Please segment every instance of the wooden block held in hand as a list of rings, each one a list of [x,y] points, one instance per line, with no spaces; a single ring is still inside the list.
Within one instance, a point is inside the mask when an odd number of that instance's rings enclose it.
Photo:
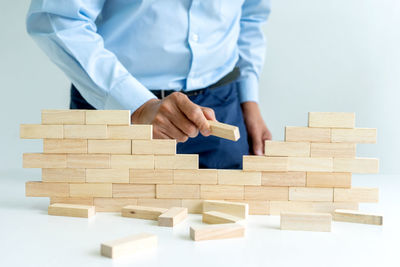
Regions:
[[[158,224],[159,226],[172,227],[180,223],[187,218],[188,213],[188,209],[183,207],[172,207],[167,211],[159,216],[158,219]]]
[[[25,185],[25,196],[30,197],[68,197],[69,195],[69,184],[65,183],[51,183],[35,181],[28,181]]]
[[[351,186],[352,174],[349,172],[307,172],[307,187],[325,187],[346,188],[350,188]]]
[[[238,224],[220,224],[216,225],[211,225],[194,227],[190,227],[190,236],[192,240],[196,241],[209,240],[224,239],[233,238],[244,237],[245,233],[245,226]]]
[[[51,204],[48,208],[48,214],[50,215],[63,216],[76,217],[89,218],[95,215],[96,211],[94,206],[90,206],[73,204],[55,203],[56,204]]]
[[[331,140],[331,129],[323,128],[319,128],[299,127],[287,126],[285,129],[285,139],[286,141],[295,142],[330,142]]]
[[[112,197],[112,184],[93,184],[95,183],[89,184],[71,184],[73,183],[69,184],[70,196],[73,197]]]
[[[70,168],[79,168],[92,169],[96,168],[103,169],[107,169],[111,168],[110,163],[110,154],[67,154],[67,167]]]
[[[129,183],[129,169],[86,169],[86,182],[89,183]]]
[[[200,198],[200,185],[187,185],[177,184],[167,185],[157,184],[156,187],[157,198],[181,198],[196,199]]]
[[[377,129],[369,128],[356,128],[352,129],[332,129],[331,136],[331,141],[334,143],[366,143],[373,144],[377,142]]]
[[[334,158],[333,161],[333,170],[336,172],[342,172],[363,173],[378,173],[379,171],[379,160],[374,158]]]
[[[43,142],[43,153],[87,153],[88,151],[88,145],[87,140],[81,139],[44,139]]]
[[[226,124],[219,122],[208,120],[211,130],[211,135],[227,139],[234,141],[236,141],[240,138],[240,134],[239,129],[238,127],[227,124]]]
[[[168,209],[154,207],[150,207],[140,206],[129,205],[122,208],[121,213],[122,216],[125,217],[135,218],[151,220],[157,220],[160,215],[168,211]]]
[[[120,154],[131,154],[131,140],[88,140],[88,153],[94,153],[98,154],[99,153]]]
[[[248,216],[249,212],[249,208],[247,203],[231,202],[227,201],[209,200],[204,200],[203,203],[203,212],[213,211],[217,211],[232,215],[239,218],[246,219]]]
[[[176,140],[174,139],[153,139],[151,140],[132,140],[132,154],[138,154],[143,155],[147,154],[154,155],[175,155],[176,153]]]
[[[293,157],[289,157],[288,160],[288,170],[291,171],[308,171],[313,172],[311,171],[323,172],[321,171],[331,172],[333,169],[333,159],[331,158],[309,158]]]
[[[281,201],[288,200],[289,197],[288,188],[289,187],[278,187],[256,186],[245,186],[245,199],[248,200],[283,200]]]
[[[42,181],[47,182],[58,182],[77,183],[84,183],[86,178],[86,171],[85,169],[65,168],[43,168],[42,171]]]
[[[286,157],[276,157],[254,156],[243,156],[243,170],[248,171],[288,171],[288,158]]]
[[[107,127],[108,133],[108,138],[110,139],[125,140],[151,140],[152,138],[152,125],[146,125],[134,124],[136,125],[122,126],[109,126]]]
[[[266,140],[265,143],[265,155],[268,156],[283,156],[304,157],[309,157],[310,155],[310,143],[308,142],[290,142],[274,141]]]
[[[293,230],[306,231],[331,232],[331,224],[332,218],[331,214],[317,213],[304,213],[286,212],[282,212],[281,217],[280,226],[281,230]]]
[[[213,224],[218,224],[235,223],[240,221],[244,219],[237,217],[236,217],[232,215],[217,211],[205,211],[207,212],[203,212],[202,218],[202,222],[204,223]]]
[[[311,143],[311,157],[330,158],[355,158],[356,154],[356,145],[351,143]]]
[[[262,177],[261,184],[265,186],[305,186],[306,184],[306,172],[262,172]]]
[[[334,191],[334,201],[337,202],[358,202],[373,203],[377,203],[379,200],[379,189],[377,188],[370,188],[355,187],[351,188],[335,188]]]
[[[99,125],[103,124],[110,125],[130,125],[131,121],[130,112],[129,110],[86,110],[86,124],[89,125]]]
[[[200,195],[202,199],[214,199],[218,200],[231,199],[244,199],[244,186],[234,185],[200,185]]]
[[[101,244],[101,255],[111,258],[117,258],[123,256],[130,255],[136,253],[137,251],[149,249],[157,247],[158,239],[156,235],[152,234],[139,234],[107,242]]]
[[[93,201],[97,211],[102,212],[121,212],[122,208],[129,205],[137,205],[138,200],[134,198],[94,198]]]
[[[333,214],[333,220],[336,221],[367,224],[378,225],[382,225],[383,223],[383,216],[375,214],[367,213],[359,211],[350,210],[336,209]]]
[[[107,139],[108,136],[107,131],[107,126],[105,125],[64,125],[64,138],[71,139]]]
[[[112,184],[112,193],[113,197],[120,197],[139,198],[155,198],[156,196],[155,185],[153,184],[114,184],[116,183]]]
[[[63,126],[61,125],[48,125],[28,124],[21,124],[20,127],[20,138],[23,139],[43,139],[47,138],[60,139],[64,138],[63,131]]]
[[[67,158],[65,154],[52,154],[32,153],[24,153],[23,156],[23,168],[66,168],[67,166]]]
[[[333,188],[322,188],[300,187],[289,187],[289,200],[292,201],[328,201],[333,202]]]
[[[218,184],[227,185],[261,185],[261,172],[254,172],[238,170],[224,170],[220,169],[222,170],[217,170],[218,176]]]
[[[332,128],[354,128],[355,126],[355,113],[345,112],[309,112],[309,114],[308,123],[309,127]]]
[[[46,124],[53,125],[60,124],[81,125],[85,124],[85,110],[42,110],[41,115],[41,120],[42,124]]]

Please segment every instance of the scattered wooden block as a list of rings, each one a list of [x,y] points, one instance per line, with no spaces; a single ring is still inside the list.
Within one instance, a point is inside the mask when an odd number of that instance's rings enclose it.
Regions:
[[[276,157],[254,156],[243,156],[243,170],[246,171],[288,171],[288,158],[286,157]]]
[[[90,206],[73,204],[55,203],[56,204],[51,204],[48,208],[48,215],[63,216],[76,217],[89,218],[95,215],[96,211],[94,206]]]
[[[158,239],[156,235],[150,234],[139,234],[107,242],[101,244],[101,255],[111,258],[116,258],[127,255],[130,255],[137,252],[137,251],[149,249],[157,247]]]
[[[131,169],[129,170],[130,176],[130,183],[139,184],[172,184],[174,175],[173,170],[149,170]]]
[[[334,201],[337,202],[358,202],[373,203],[377,203],[379,200],[379,189],[377,188],[364,188],[358,187],[360,188],[347,188],[349,189],[341,188],[335,188],[334,191]]]
[[[383,223],[383,216],[375,214],[360,212],[362,211],[360,211],[338,209],[334,211],[333,216],[333,220],[336,221],[367,224],[378,225],[382,225]]]
[[[292,201],[329,201],[333,202],[333,188],[318,188],[296,187],[289,187],[289,200]]]
[[[203,211],[203,200],[197,199],[182,199],[181,202],[181,206],[187,208],[189,213],[197,214],[201,214]]]
[[[71,184],[73,183],[69,184],[69,193],[70,197],[112,197],[112,184],[93,184],[95,183],[89,184]]]
[[[52,154],[32,153],[24,153],[23,156],[23,168],[66,168],[67,166],[67,158],[65,154]]]
[[[195,227],[190,227],[190,236],[192,240],[196,241],[209,240],[224,239],[244,237],[245,233],[245,226],[238,224],[220,224],[218,225],[211,225]]]
[[[277,187],[257,186],[245,186],[245,193],[244,198],[247,200],[285,200],[287,201],[289,197],[289,193],[288,192],[289,188],[287,187]]]
[[[238,218],[247,219],[249,212],[249,205],[245,203],[233,202],[226,201],[210,200],[204,200],[203,203],[203,212],[214,211],[222,212],[236,217]]]
[[[64,138],[63,133],[63,126],[61,125],[47,125],[27,124],[21,124],[20,127],[20,138],[23,139],[40,139],[49,138],[60,139]]]
[[[185,169],[198,169],[198,154],[177,154],[175,155],[155,155],[154,158],[155,161],[154,166],[155,169],[176,169],[180,170]]]
[[[141,184],[112,184],[112,196],[115,198],[123,197],[136,198],[155,198],[156,196],[155,185],[153,184],[147,184],[149,185]]]
[[[280,226],[281,230],[293,230],[308,231],[327,232],[331,232],[331,224],[332,218],[331,214],[317,213],[302,213],[286,212],[282,212],[281,217]]]
[[[308,142],[290,142],[274,141],[266,140],[265,143],[265,155],[268,156],[283,156],[304,157],[309,157],[310,155],[310,143]]]
[[[200,185],[200,195],[201,199],[219,199],[217,200],[226,199],[244,199],[244,186],[234,185]]]
[[[85,110],[42,110],[41,115],[41,120],[42,124],[46,124],[53,125],[60,124],[81,125],[85,124]]]
[[[190,170],[173,170],[173,182],[176,184],[217,184],[217,170],[215,169],[192,169]]]
[[[307,187],[325,187],[346,188],[350,188],[351,186],[352,174],[348,172],[307,172]]]
[[[43,153],[87,153],[88,151],[88,147],[87,140],[81,139],[44,139],[43,142]]]
[[[107,125],[64,125],[64,138],[71,139],[104,139],[108,138],[107,129]]]
[[[332,129],[331,136],[331,141],[334,143],[369,143],[373,144],[376,143],[377,139],[377,129],[369,128],[355,128],[353,129]]]
[[[88,153],[101,153],[120,154],[131,154],[131,140],[88,140]]]
[[[262,172],[261,183],[261,185],[266,186],[305,186],[306,184],[306,172]]]
[[[57,168],[51,169],[43,168],[42,171],[42,181],[45,182],[57,182],[78,183],[84,183],[86,178],[86,173],[85,169],[65,168]]]
[[[225,185],[261,185],[261,172],[253,172],[238,170],[223,170],[221,169],[217,171],[218,175],[218,184]]]
[[[152,139],[152,125],[143,125],[135,124],[137,125],[121,126],[109,126],[107,127],[108,133],[108,138],[110,139],[125,140],[125,139],[130,140],[148,140]]]
[[[334,172],[342,172],[363,173],[378,173],[379,171],[379,160],[374,158],[334,158],[333,161],[333,168]]]
[[[332,172],[333,168],[333,159],[331,158],[309,158],[293,157],[289,157],[288,160],[288,171],[305,171],[314,172],[312,171],[320,172],[324,171],[328,172]]]
[[[86,124],[89,125],[99,125],[103,124],[110,125],[130,125],[131,121],[130,112],[129,110],[86,110]]]
[[[225,124],[220,122],[208,120],[210,127],[211,131],[211,135],[215,136],[234,141],[236,141],[240,138],[240,134],[239,129],[238,127],[227,124]]]
[[[188,209],[183,207],[172,207],[167,211],[159,216],[158,219],[158,225],[160,226],[169,227],[173,227],[178,224],[180,223],[187,218],[188,213]]]
[[[164,198],[168,199],[173,198],[181,198],[196,199],[200,198],[200,185],[185,185],[177,184],[167,185],[158,184],[156,187],[157,198]]]
[[[354,128],[355,126],[355,113],[343,112],[309,112],[309,114],[308,123],[309,127],[330,128]]]
[[[129,183],[129,169],[86,169],[86,182],[89,183]]]
[[[283,212],[304,212],[309,213],[307,212],[318,213],[332,213],[336,209],[348,209],[357,210],[359,205],[355,202],[324,202],[318,201],[320,202],[306,201],[269,201],[269,209],[270,215],[278,215]]]
[[[111,168],[133,169],[154,169],[154,155],[111,155]]]
[[[67,167],[70,168],[78,168],[93,169],[97,168],[102,169],[106,169],[111,168],[110,163],[110,154],[67,154]]]
[[[175,155],[176,153],[176,140],[174,139],[154,139],[152,140],[132,140],[132,154],[139,154],[144,155],[142,154],[161,155]]]
[[[287,126],[285,129],[285,141],[298,142],[330,142],[331,138],[331,129],[323,128],[319,128],[299,127]]]
[[[135,218],[151,220],[157,220],[160,215],[168,211],[168,209],[154,207],[136,206],[130,205],[122,208],[121,213],[122,216],[125,217]]]
[[[97,211],[102,212],[119,212],[121,211],[123,207],[130,205],[138,205],[138,200],[134,198],[94,198],[93,201]]]
[[[50,197],[50,204],[60,203],[67,204],[76,204],[80,205],[93,206],[94,204],[93,198],[91,197],[72,197],[74,198],[68,197]],[[68,187],[69,189],[69,186]]]
[[[138,201],[137,205],[142,206],[155,207],[169,209],[173,207],[181,207],[182,205],[182,200],[180,199],[166,199],[144,198],[142,199],[138,199]]]
[[[356,145],[352,143],[311,143],[311,157],[316,157],[327,158],[331,157],[336,158],[336,157],[343,158],[355,158],[356,154]]]
[[[236,217],[232,215],[216,211],[205,211],[207,212],[203,212],[202,218],[202,222],[204,223],[213,224],[218,224],[235,223],[240,221],[244,219],[237,217]]]
[[[69,195],[69,184],[65,183],[52,183],[33,181],[28,181],[25,185],[25,196],[30,197],[68,197]]]
[[[226,201],[241,202],[244,204],[247,204],[249,208],[247,209],[249,210],[248,213],[250,215],[269,215],[269,201],[265,201],[261,200],[262,201],[254,200],[229,200],[229,199]]]

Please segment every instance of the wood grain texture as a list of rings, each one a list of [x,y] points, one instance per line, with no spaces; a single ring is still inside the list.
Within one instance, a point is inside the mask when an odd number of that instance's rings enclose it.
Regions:
[[[25,196],[30,197],[68,197],[69,195],[69,184],[65,183],[51,183],[35,181],[29,181],[25,183]]]
[[[215,211],[222,212],[226,214],[229,214],[239,218],[246,219],[248,216],[249,212],[249,208],[247,203],[237,202],[228,201],[210,200],[204,200],[203,203],[203,212],[211,211]]]
[[[118,198],[122,197],[133,198],[155,198],[156,196],[156,189],[154,184],[147,184],[149,185],[141,184],[112,184],[112,196]]]
[[[181,206],[187,208],[189,213],[197,214],[201,214],[203,211],[203,200],[199,199],[182,199],[181,202],[182,203]]]
[[[217,211],[205,211],[207,212],[203,212],[202,218],[202,222],[204,223],[211,224],[218,224],[235,223],[240,221],[244,219],[232,215]]]
[[[307,187],[323,187],[346,188],[351,188],[352,174],[348,172],[307,172]]]
[[[104,124],[109,125],[130,125],[131,121],[130,112],[129,110],[86,110],[86,124],[89,125],[100,125]]]
[[[274,141],[266,140],[265,143],[265,153],[263,153],[267,156],[283,156],[304,157],[309,157],[310,155],[310,143],[308,142],[292,142]]]
[[[111,168],[110,163],[110,154],[67,154],[67,167],[70,168],[88,168],[92,169],[96,168],[103,169],[107,169]]]
[[[356,156],[356,145],[352,143],[311,143],[311,157],[329,158],[333,158],[337,157],[342,158],[355,158]]]
[[[48,215],[61,216],[77,217],[88,218],[93,217],[96,213],[95,207],[93,206],[81,205],[75,204],[55,203],[48,206]]]
[[[127,205],[129,206],[124,206],[121,211],[121,215],[124,217],[137,218],[142,219],[153,220],[157,220],[160,215],[168,211],[168,209],[153,207],[138,206],[132,205]]]
[[[48,169],[43,167],[42,172],[42,181],[47,182],[57,182],[78,183],[84,183],[86,178],[86,173],[85,169],[63,168],[52,168]]]
[[[222,169],[217,171],[218,177],[218,184],[225,185],[261,185],[261,172],[248,172],[240,170],[222,170]]]
[[[111,168],[133,169],[154,169],[154,155],[111,155]]]
[[[355,113],[347,112],[309,112],[308,123],[309,127],[335,128],[354,128],[355,126]]]
[[[42,110],[41,113],[41,123],[46,125],[46,124],[50,125],[63,124],[77,125],[81,125],[85,124],[85,110]]]
[[[231,199],[244,199],[244,186],[232,185],[200,185],[200,191],[202,200],[203,199],[207,199],[211,200],[216,199],[216,200]]]
[[[71,204],[77,204],[81,205],[94,206],[93,197],[50,197],[50,204],[58,203]]]
[[[23,156],[23,168],[66,168],[67,166],[67,159],[66,154],[53,154],[33,153],[24,153]]]
[[[308,171],[310,172],[315,171],[319,172],[324,171],[329,172],[333,171],[333,159],[331,158],[310,158],[292,157],[288,157],[288,171]]]
[[[316,128],[302,127],[286,126],[285,131],[285,141],[296,142],[330,142],[331,140],[331,129],[325,128]]]
[[[271,215],[278,215],[282,212],[303,212],[326,213],[332,213],[336,209],[347,209],[358,210],[359,206],[357,202],[324,202],[318,201],[320,202],[304,201],[269,201],[269,210]]]
[[[175,155],[176,153],[176,140],[174,139],[154,139],[152,140],[132,140],[132,154],[139,154],[143,155],[147,154],[156,155]]]
[[[289,192],[288,194],[289,188],[287,187],[278,187],[258,186],[245,186],[245,191],[244,198],[247,200],[283,200],[287,201],[289,198]]]
[[[71,139],[104,139],[108,138],[107,130],[107,126],[105,125],[65,125],[63,126],[64,130],[64,138]]]
[[[254,156],[243,156],[243,170],[246,171],[288,171],[288,158],[286,157],[276,157]]]
[[[179,170],[186,169],[198,169],[199,165],[198,164],[198,154],[178,154],[174,155],[155,155],[154,158],[154,168],[157,169],[181,169]]]
[[[383,216],[381,215],[363,212],[359,211],[349,210],[338,209],[334,211],[333,216],[333,220],[343,222],[360,223],[364,224],[381,225],[383,224]]]
[[[362,143],[375,144],[377,141],[377,129],[371,128],[357,128],[353,129],[332,129],[331,137],[331,141],[334,143]]]
[[[141,206],[155,207],[168,209],[172,207],[181,207],[182,205],[182,200],[180,199],[161,199],[149,198],[145,198],[143,199],[138,199],[138,205]]]
[[[377,203],[379,200],[379,190],[380,189],[376,188],[352,187],[354,188],[335,188],[334,191],[334,201],[345,202],[358,202],[373,203]]]
[[[289,200],[292,201],[329,201],[333,202],[334,198],[333,197],[334,191],[333,193],[333,188],[318,188],[296,187],[289,187]]]
[[[332,215],[323,213],[303,213],[287,212],[283,212],[280,217],[281,219],[280,226],[281,230],[291,230],[306,231],[329,232],[331,231],[331,227]]]
[[[379,160],[374,158],[334,158],[333,161],[333,170],[336,172],[345,172],[373,174],[379,172]]]
[[[160,226],[169,227],[173,227],[182,222],[187,218],[188,213],[188,209],[184,207],[172,207],[167,211],[159,216],[158,219],[158,225]]]
[[[306,172],[262,172],[261,183],[264,186],[305,186],[306,184]]]
[[[88,140],[88,153],[103,154],[101,153],[118,154],[131,154],[131,140]]]
[[[119,239],[102,243],[101,246],[101,255],[106,257],[113,258],[117,258],[134,254],[138,251],[152,249],[156,248],[158,243],[158,239],[156,235],[152,234],[143,233]]]
[[[152,138],[152,125],[142,125],[136,124],[138,125],[120,126],[108,126],[107,128],[108,134],[108,138],[110,139],[125,140],[151,140]]]
[[[87,140],[81,139],[44,139],[43,142],[43,153],[87,153],[88,151],[88,147]]]
[[[183,185],[179,184],[165,185],[160,184],[156,185],[157,198],[181,198],[196,199],[200,198],[200,185]]]
[[[93,184],[95,183],[87,184],[75,184],[71,183],[70,185],[69,183],[69,193],[70,197],[112,197],[112,184]]]
[[[21,124],[20,127],[20,138],[23,139],[42,139],[47,138],[60,139],[64,138],[63,127],[62,125],[51,125],[29,124]]]
[[[173,180],[174,184],[217,184],[217,170],[215,169],[194,169],[192,170],[173,170]]]
[[[89,183],[129,183],[129,169],[86,169],[86,182]]]
[[[208,120],[208,122],[210,126],[211,131],[211,135],[215,136],[234,141],[236,141],[240,138],[240,134],[239,129],[238,127],[227,124],[226,124],[219,122]]]
[[[131,169],[129,170],[130,176],[130,183],[139,184],[172,184],[173,182],[174,175],[173,170],[151,170]]]
[[[217,225],[211,225],[194,227],[194,226],[190,227],[190,236],[192,240],[196,241],[209,240],[224,239],[244,237],[245,233],[245,226],[238,224],[221,224]]]
[[[269,202],[271,201],[257,200],[233,200],[227,199],[227,201],[238,202],[244,203],[248,205],[249,209],[248,213],[250,214],[248,215],[269,215]]]

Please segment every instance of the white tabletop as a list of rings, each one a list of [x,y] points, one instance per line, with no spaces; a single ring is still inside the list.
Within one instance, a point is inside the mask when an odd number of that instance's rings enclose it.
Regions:
[[[190,215],[188,220],[174,228],[158,227],[155,221],[125,218],[116,213],[98,213],[93,219],[47,216],[47,207],[49,203],[48,198],[25,198],[24,193],[24,183],[28,180],[36,180],[26,176],[37,173],[30,170],[16,170],[12,171],[0,171],[0,266],[161,266],[191,266],[327,266],[400,266],[400,185],[400,176],[368,175],[354,175],[353,185],[379,187],[381,200],[379,204],[361,204],[360,209],[367,211],[382,213],[384,217],[384,226],[379,226],[334,222],[330,233],[292,231],[279,231],[279,216],[250,216],[247,222],[246,238],[195,242],[189,239],[189,226],[201,224],[201,215]],[[100,243],[141,232],[155,233],[159,239],[158,248],[150,251],[144,251],[123,259],[113,260],[100,256]]]

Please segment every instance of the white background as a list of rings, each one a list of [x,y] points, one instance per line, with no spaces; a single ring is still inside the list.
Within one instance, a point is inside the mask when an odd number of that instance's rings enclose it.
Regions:
[[[378,127],[378,145],[359,145],[359,156],[380,157],[382,174],[400,173],[399,155],[400,143],[400,7],[400,0],[326,0],[322,1],[308,0],[272,0],[272,13],[265,30],[268,40],[267,58],[261,81],[260,102],[263,114],[276,140],[283,139],[284,126],[288,125],[301,126],[307,124],[307,111],[356,111],[357,127]],[[25,28],[25,17],[30,0],[0,1],[0,82],[1,94],[0,117],[1,121],[0,156],[0,169],[21,168],[21,153],[30,151],[36,152],[41,150],[40,141],[28,140],[19,140],[19,123],[40,123],[40,109],[67,108],[69,100],[69,83],[64,74],[47,59],[26,33]]]

